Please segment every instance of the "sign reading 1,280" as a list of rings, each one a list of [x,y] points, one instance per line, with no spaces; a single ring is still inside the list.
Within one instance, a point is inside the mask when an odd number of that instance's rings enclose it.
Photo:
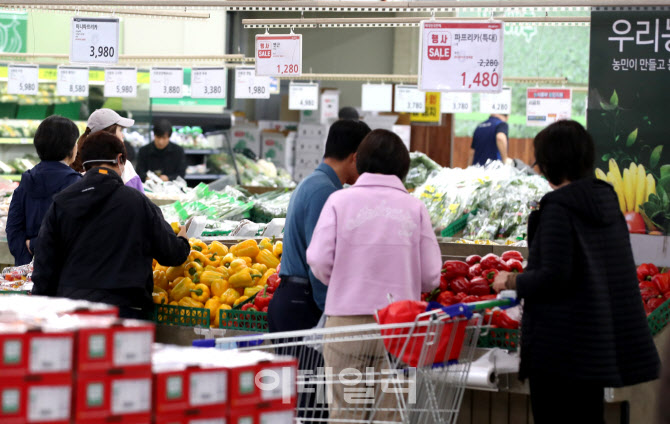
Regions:
[[[277,35],[264,34],[256,36],[256,76],[277,76],[281,77],[292,76],[298,76],[302,74],[302,34]]]

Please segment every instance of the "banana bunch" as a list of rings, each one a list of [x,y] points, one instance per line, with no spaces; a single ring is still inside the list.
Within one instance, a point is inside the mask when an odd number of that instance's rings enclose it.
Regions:
[[[615,159],[609,159],[609,170],[606,175],[601,169],[596,169],[595,173],[597,178],[612,184],[617,195],[622,213],[633,212],[639,212],[641,204],[645,203],[651,194],[656,194],[655,180],[652,174],[647,175],[644,166],[631,163],[629,168],[625,168],[622,176]]]

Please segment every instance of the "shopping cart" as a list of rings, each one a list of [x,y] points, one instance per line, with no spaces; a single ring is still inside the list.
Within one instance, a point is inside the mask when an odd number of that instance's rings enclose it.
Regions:
[[[509,307],[515,302],[509,298],[466,305],[460,304],[421,313],[411,322],[388,324],[375,323],[217,339],[216,346],[222,349],[261,350],[296,357],[299,363],[297,382],[297,412],[296,423],[403,423],[456,423],[467,377],[484,320],[483,311],[495,307]]]

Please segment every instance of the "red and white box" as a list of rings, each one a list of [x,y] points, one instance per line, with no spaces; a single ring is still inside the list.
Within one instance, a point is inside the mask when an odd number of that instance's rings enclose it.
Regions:
[[[297,380],[298,364],[296,359],[283,356],[278,356],[269,361],[263,361],[258,364],[255,385],[258,389],[260,397],[259,408],[282,410],[284,407],[295,408],[297,401]]]
[[[238,408],[236,409],[231,409],[226,424],[259,424],[259,420],[258,413],[255,408]]]
[[[4,424],[41,423],[52,424],[69,424],[71,415],[72,380],[70,376],[59,374],[37,378],[40,381],[30,381],[33,377],[21,378],[0,378],[0,397],[1,401],[0,412],[0,421]]]
[[[154,367],[154,413],[158,415],[181,413],[188,415],[196,415],[209,410],[225,410],[228,400],[228,371],[222,367],[209,367],[191,366],[181,369],[177,366],[172,367],[168,366],[160,367]]]
[[[213,411],[194,414],[183,414],[175,413],[156,417],[155,424],[228,424],[229,422],[226,416],[226,410],[220,411]]]
[[[152,396],[152,377],[150,373],[130,373],[122,375],[96,374],[85,374],[78,376],[75,386],[75,409],[73,417],[76,422],[101,422],[106,421],[125,422],[142,422],[151,420]]]
[[[258,410],[258,424],[293,424],[295,419],[295,405],[289,405],[278,409],[274,408],[267,410]]]
[[[36,329],[22,324],[8,325],[3,324],[0,328],[0,347],[2,351],[0,366],[3,377],[19,377],[28,375],[59,374],[70,376],[73,365],[73,355],[74,333],[70,331],[53,331]]]

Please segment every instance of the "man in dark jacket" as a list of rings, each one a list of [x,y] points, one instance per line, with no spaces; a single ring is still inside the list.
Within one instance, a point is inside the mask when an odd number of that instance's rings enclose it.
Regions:
[[[40,234],[40,250],[35,259],[33,278],[33,294],[56,296],[102,302],[119,306],[122,317],[143,318],[151,310],[153,285],[152,262],[154,258],[163,265],[176,266],[183,264],[189,255],[190,249],[184,227],[177,237],[159,209],[137,190],[124,186],[121,177],[126,157],[125,148],[118,138],[104,131],[91,135],[82,148],[82,161],[87,172],[83,179],[57,195],[45,218]]]
[[[154,172],[163,180],[166,181],[175,180],[178,176],[185,177],[186,163],[185,154],[182,147],[169,141],[172,134],[172,124],[168,121],[164,119],[153,126],[154,141],[139,149],[137,161],[137,172],[142,181],[146,180],[148,170]]]
[[[53,195],[81,179],[81,175],[69,167],[76,156],[76,143],[79,133],[77,126],[69,119],[54,115],[46,119],[39,125],[34,138],[34,145],[41,162],[33,168],[23,174],[19,187],[14,191],[7,218],[6,231],[10,252],[14,257],[16,266],[24,265],[30,263],[37,248],[37,238],[43,218],[52,202]]]

